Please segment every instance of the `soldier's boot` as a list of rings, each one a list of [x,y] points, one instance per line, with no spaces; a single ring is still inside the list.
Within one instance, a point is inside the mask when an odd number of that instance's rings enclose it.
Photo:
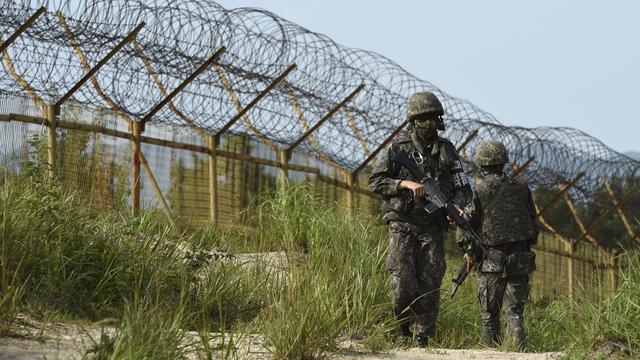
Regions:
[[[526,346],[526,341],[525,336],[524,323],[521,317],[514,319],[510,319],[507,322],[507,329],[509,337],[513,339],[516,346],[519,351],[523,351]]]
[[[399,326],[399,330],[402,336],[407,337],[413,337],[413,335],[410,329],[410,327],[408,323],[404,323]]]
[[[435,336],[436,329],[435,326],[435,319],[428,315],[423,315],[418,317],[416,322],[416,326],[414,330],[416,333],[415,341],[418,346],[423,348],[428,346],[429,338]]]
[[[499,328],[490,324],[486,324],[482,326],[481,339],[482,343],[488,346],[495,346],[500,344],[501,340],[500,332]]]
[[[525,334],[523,328],[519,328],[515,333],[515,339],[516,345],[519,351],[524,351],[526,346]]]
[[[429,338],[427,336],[417,335],[415,339],[418,346],[422,348],[424,348],[428,346],[428,340]]]
[[[519,301],[508,305],[505,312],[507,333],[511,340],[513,340],[516,346],[521,351],[526,347],[525,335],[525,326],[523,314],[524,310],[524,301]],[[526,298],[523,294],[519,299]]]
[[[403,311],[402,309],[398,308],[394,308],[394,314],[396,318],[399,322],[399,330],[402,336],[407,337],[413,337],[413,334],[410,329],[410,320],[407,313],[409,311]]]

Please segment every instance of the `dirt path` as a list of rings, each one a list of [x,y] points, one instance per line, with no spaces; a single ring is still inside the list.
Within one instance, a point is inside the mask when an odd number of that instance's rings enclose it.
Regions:
[[[484,359],[501,360],[538,360],[555,359],[559,358],[559,353],[512,353],[489,350],[480,350],[476,349],[464,350],[434,349],[427,349],[409,348],[411,349],[394,350],[387,353],[373,355],[367,354],[349,354],[337,355],[335,359],[344,360],[348,359],[361,360],[463,360],[469,359],[478,360]],[[0,360],[24,360],[81,359],[83,351],[90,345],[83,341],[60,339],[49,339],[40,341],[31,339],[9,338],[0,338]],[[251,351],[240,358],[255,359],[269,359],[267,351]],[[194,355],[193,359],[198,358]]]
[[[95,326],[86,326],[58,323],[45,325],[33,320],[22,318],[21,325],[15,332],[15,337],[0,337],[0,360],[30,360],[81,359],[84,352],[91,347],[93,343],[92,339],[100,339],[101,329]],[[417,348],[399,349],[379,354],[366,354],[350,351],[346,346],[334,358],[340,360],[352,359],[356,360],[440,360],[467,359],[480,360],[484,359],[499,360],[538,360],[555,359],[559,358],[559,353],[512,353],[479,349],[458,350],[442,349],[421,349]],[[238,353],[238,358],[245,359],[265,360],[270,358],[268,351],[260,345],[260,341],[257,337],[249,338],[245,336],[240,341]],[[189,359],[198,360],[197,352],[195,348]],[[198,335],[194,333],[187,333],[188,338],[196,339]],[[113,329],[106,329],[108,334]]]
[[[409,349],[400,349],[392,351],[388,353],[373,355],[350,355],[337,357],[337,359],[344,360],[349,359],[358,360],[455,360],[465,360],[469,359],[478,360],[536,360],[555,359],[559,358],[559,353],[515,353],[476,349],[461,349],[457,350],[447,349],[427,349],[411,348]]]
[[[511,353],[488,350],[477,350],[419,349],[396,350],[386,353],[374,355],[361,354],[339,355],[335,359],[344,360],[348,359],[371,360],[463,360],[469,359],[478,360],[484,359],[501,360],[537,360],[556,359],[560,356],[556,353]],[[24,360],[81,359],[84,346],[75,342],[48,340],[43,342],[29,339],[0,338],[0,360]],[[245,356],[249,359],[269,359],[268,353],[255,352]]]

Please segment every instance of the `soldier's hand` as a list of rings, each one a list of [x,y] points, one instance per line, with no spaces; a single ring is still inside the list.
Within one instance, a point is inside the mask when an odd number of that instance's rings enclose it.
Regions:
[[[464,254],[464,259],[467,263],[467,273],[469,273],[473,267],[474,263],[472,256],[471,256],[467,253]]]
[[[403,189],[409,189],[411,190],[414,197],[415,198],[423,197],[425,193],[425,191],[424,186],[420,183],[414,181],[408,180],[403,180],[400,184],[400,188]]]
[[[447,215],[447,219],[449,223],[451,229],[455,229],[457,226],[454,219],[449,215]],[[458,210],[460,217],[464,217],[465,216],[464,212],[457,204],[453,203],[453,206]]]

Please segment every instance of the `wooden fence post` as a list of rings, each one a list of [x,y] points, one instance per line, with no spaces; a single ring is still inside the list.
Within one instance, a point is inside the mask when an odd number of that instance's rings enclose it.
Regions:
[[[381,151],[399,134],[408,122],[406,119],[372,152],[370,154],[352,173],[356,176],[366,167],[368,163],[372,161],[377,155]]]
[[[174,219],[170,208],[159,186],[155,177],[145,157],[142,152],[137,152],[137,156],[145,170],[153,188],[157,196],[161,203],[163,211],[165,214],[171,225],[175,228],[176,224]]]
[[[242,107],[235,93],[231,88],[229,83],[224,74],[221,67],[217,66],[218,73],[221,80],[232,97],[239,111],[236,115],[229,120],[215,135],[218,143],[222,135],[234,125],[240,118],[245,117],[249,110],[253,108],[259,101],[267,95],[280,83],[284,80],[287,75],[297,67],[297,64],[292,64],[281,74],[276,78],[263,90],[248,104],[246,106]],[[274,144],[260,133],[258,133],[256,128],[249,122],[249,127],[267,144],[273,145]]]
[[[467,145],[478,135],[479,131],[480,130],[476,129],[468,135],[466,139],[463,142],[457,149],[457,151],[458,153],[466,151],[465,150]]]
[[[640,241],[638,238],[636,233],[634,233],[633,229],[627,217],[622,208],[617,208],[618,215],[624,226],[630,238],[637,241]],[[618,204],[618,200],[609,182],[605,176],[604,181],[605,187],[612,201],[614,206]]]
[[[354,174],[349,172],[345,172],[345,180],[347,187],[347,204],[348,212],[350,216],[353,215],[354,211],[354,188],[355,178]]]
[[[586,172],[581,172],[570,182],[563,186],[562,187],[558,194],[557,194],[541,209],[537,213],[537,217],[540,217],[544,213],[550,209],[555,206],[555,205],[560,199],[563,195],[565,193],[575,186],[580,179],[586,175]]]
[[[4,41],[0,45],[0,53],[4,52],[10,44],[11,44],[26,30],[36,21],[38,17],[42,15],[46,10],[46,6],[42,6],[23,24],[11,35]]]
[[[142,131],[144,130],[145,124],[153,118],[155,114],[159,112],[163,107],[172,101],[172,99],[185,89],[189,84],[212,64],[226,51],[226,47],[222,46],[195,70],[184,80],[170,93],[167,95],[158,103],[144,116],[140,122]]]
[[[568,290],[569,298],[572,302],[574,299],[574,280],[575,276],[574,272],[574,252],[576,244],[570,240],[566,243],[566,247],[569,254],[568,259]]]
[[[618,284],[618,280],[617,265],[616,258],[614,254],[609,254],[610,275],[611,289],[613,293],[617,290]]]
[[[278,149],[278,154],[280,166],[279,176],[279,180],[280,190],[285,191],[288,181],[289,154],[286,149]]]
[[[208,156],[209,162],[209,177],[210,199],[210,218],[212,222],[216,225],[218,225],[218,197],[217,164],[217,138],[213,135],[208,135],[208,144],[209,152]]]
[[[141,163],[138,155],[141,150],[141,126],[140,122],[134,121],[131,123],[132,139],[132,208],[132,213],[135,218],[139,215],[140,205],[140,167]]]
[[[56,118],[59,108],[58,106],[49,104],[46,108],[47,110],[46,117],[47,115],[47,136],[48,154],[47,161],[49,168],[49,176],[52,180],[56,174],[57,150]]]

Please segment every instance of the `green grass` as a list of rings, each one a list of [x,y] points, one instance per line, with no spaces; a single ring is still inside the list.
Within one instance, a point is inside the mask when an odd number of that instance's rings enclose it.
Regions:
[[[307,340],[268,337],[270,348],[276,355],[286,351],[291,359],[306,356],[300,350],[316,358],[333,347],[339,335],[367,338],[388,330],[389,314],[386,279],[382,266],[386,245],[379,227],[374,223],[347,217],[306,194],[306,188],[294,188],[282,194],[271,194],[270,200],[251,209],[251,219],[264,231],[236,242],[240,235],[223,233],[211,226],[186,234],[176,232],[155,212],[143,212],[139,218],[131,218],[125,213],[97,213],[86,207],[81,196],[53,182],[17,177],[8,179],[2,189],[0,209],[4,252],[2,267],[3,274],[11,274],[12,283],[3,282],[2,304],[10,304],[11,310],[2,314],[53,312],[64,318],[94,321],[113,318],[129,320],[112,343],[121,347],[118,339],[130,336],[125,330],[135,325],[143,305],[152,302],[159,307],[174,308],[179,303],[181,316],[178,320],[157,318],[157,322],[177,320],[183,329],[220,332],[245,324],[245,330],[263,329],[267,335],[269,326],[292,324],[304,319],[301,331]],[[211,257],[211,246],[236,251],[282,250],[289,254],[289,273],[283,277],[267,270],[267,263],[249,267]],[[8,315],[2,318],[2,324],[8,327],[12,320]],[[23,288],[28,291],[15,293],[8,290]],[[281,350],[288,347],[297,350]]]
[[[254,209],[252,219],[259,230],[253,241],[268,250],[285,250],[289,255],[289,273],[282,283],[274,284],[269,299],[270,305],[258,320],[262,332],[268,340],[270,348],[276,357],[294,359],[319,358],[335,347],[340,335],[355,338],[383,338],[382,334],[389,333],[393,327],[386,274],[383,266],[387,243],[384,230],[374,222],[364,217],[351,216],[335,207],[324,204],[312,195],[307,187],[290,187],[286,192],[274,193],[271,198]],[[371,344],[373,348],[383,349],[386,344]]]
[[[0,304],[2,311],[0,318],[0,329],[6,329],[19,311],[27,311],[35,315],[53,312],[69,319],[98,320],[108,318],[121,318],[128,305],[159,298],[169,306],[180,302],[183,295],[186,299],[182,302],[189,315],[181,319],[182,325],[193,329],[207,325],[208,330],[218,330],[222,324],[253,319],[265,304],[257,289],[263,285],[260,278],[240,267],[207,258],[208,250],[198,236],[178,233],[167,225],[161,215],[152,211],[143,212],[139,218],[131,218],[127,213],[97,213],[88,208],[81,194],[68,191],[55,182],[41,181],[35,176],[7,178],[0,190],[0,232],[2,236],[1,259]],[[179,251],[185,244],[189,244],[190,252]]]
[[[573,341],[569,347],[567,353],[569,358],[580,358],[588,355],[597,358],[605,359],[610,357],[631,358],[640,358],[640,304],[640,251],[633,250],[623,255],[626,265],[621,271],[619,287],[614,295],[606,295],[602,292],[597,293],[596,297],[582,298],[574,309],[573,329],[572,337]]]
[[[116,329],[116,333],[112,337],[103,333],[101,337],[87,353],[87,357],[94,360],[121,359],[157,359],[161,360],[186,359],[187,345],[185,341],[185,331],[183,327],[184,312],[185,308],[179,304],[173,308],[169,308],[156,302],[146,301],[136,301],[125,306],[125,310],[120,323]]]
[[[179,232],[169,226],[159,212],[147,211],[135,219],[125,212],[99,213],[85,207],[85,199],[53,182],[40,180],[36,171],[34,176],[3,178],[0,196],[2,246],[0,290],[0,331],[9,332],[18,313],[52,313],[65,320],[102,321],[109,320],[116,324],[117,333],[96,339],[90,357],[97,359],[183,358],[191,351],[197,351],[199,358],[237,358],[237,345],[243,336],[260,333],[275,358],[312,359],[328,356],[343,339],[357,339],[369,352],[384,351],[397,345],[384,261],[387,245],[387,227],[365,214],[348,215],[340,206],[324,204],[307,186],[291,186],[285,191],[265,195],[266,200],[238,215],[238,223],[256,230],[249,233],[221,230],[211,226]],[[620,344],[618,353],[637,357],[640,348],[639,253],[631,251],[626,257],[627,266],[622,274],[619,291],[613,296],[599,296],[580,299],[574,303],[561,299],[532,299],[526,309],[527,332],[530,351],[566,351],[567,358],[595,355],[610,343]],[[461,262],[461,254],[448,238],[448,271],[443,281],[443,297],[434,346],[453,348],[479,347],[479,317],[474,275],[470,276],[452,301],[448,298],[452,276]],[[266,262],[248,266],[219,258],[210,251],[215,248],[237,254],[249,252],[283,251],[288,259],[286,270],[272,271]],[[198,340],[189,340],[184,334],[191,329],[201,335]]]

